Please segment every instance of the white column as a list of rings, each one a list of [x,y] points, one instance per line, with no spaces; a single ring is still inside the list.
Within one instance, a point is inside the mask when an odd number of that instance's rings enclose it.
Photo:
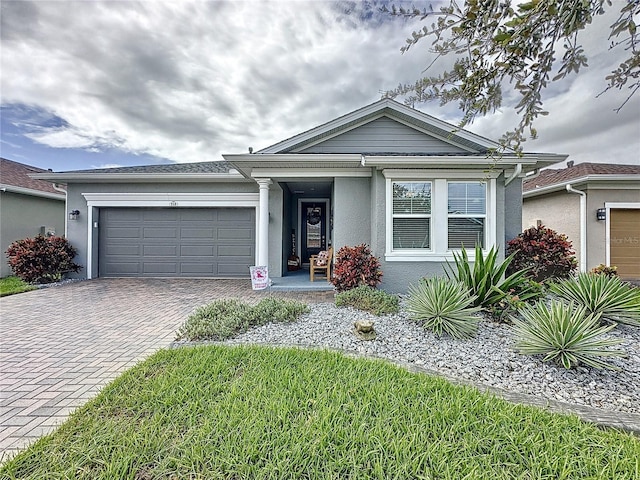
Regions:
[[[259,231],[258,236],[259,240],[258,249],[258,265],[263,266],[268,266],[268,246],[269,238],[268,234],[269,212],[269,186],[272,182],[271,179],[264,178],[262,179],[255,179],[259,186]]]

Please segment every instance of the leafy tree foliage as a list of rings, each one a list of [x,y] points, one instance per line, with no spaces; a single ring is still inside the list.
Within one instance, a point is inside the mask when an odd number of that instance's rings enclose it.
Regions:
[[[603,91],[627,88],[629,94],[618,110],[640,89],[640,54],[634,18],[640,16],[640,0],[615,1],[605,0],[580,0],[559,2],[555,0],[531,0],[516,4],[508,0],[450,0],[437,11],[431,6],[425,9],[383,8],[388,14],[407,18],[434,19],[432,23],[413,33],[400,50],[404,53],[424,39],[432,39],[430,50],[438,58],[448,55],[455,55],[456,59],[452,69],[435,76],[426,76],[411,84],[402,84],[384,95],[390,97],[404,96],[408,105],[438,99],[443,104],[457,101],[464,114],[460,127],[464,127],[477,117],[493,112],[502,105],[504,87],[509,83],[520,94],[520,100],[516,107],[520,120],[516,128],[505,133],[500,140],[503,149],[511,148],[520,153],[526,137],[536,138],[537,132],[533,125],[537,116],[549,114],[543,108],[542,92],[551,82],[563,79],[587,66],[587,56],[578,38],[597,16],[604,14],[606,9],[619,8],[619,16],[611,26],[609,38],[611,48],[623,48],[629,55],[606,79],[608,83]]]

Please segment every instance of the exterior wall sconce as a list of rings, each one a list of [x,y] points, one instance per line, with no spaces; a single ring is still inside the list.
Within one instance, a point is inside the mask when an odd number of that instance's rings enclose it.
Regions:
[[[598,208],[596,212],[596,217],[598,221],[601,221],[606,220],[606,209],[604,208]]]
[[[79,210],[73,210],[69,212],[69,217],[68,215],[69,220],[77,220],[80,213]]]

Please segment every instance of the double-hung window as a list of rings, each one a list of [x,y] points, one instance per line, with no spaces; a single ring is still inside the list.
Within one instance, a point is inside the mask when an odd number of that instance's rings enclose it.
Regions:
[[[431,197],[432,187],[431,182],[393,182],[392,209],[393,250],[399,250],[410,249],[431,250]]]
[[[387,217],[385,258],[390,261],[442,261],[452,259],[452,254],[464,247],[472,255],[476,244],[485,249],[496,243],[496,176],[482,177],[477,173],[456,171],[452,172],[437,171],[435,176],[427,178],[419,178],[426,173],[418,170],[388,170],[382,171],[386,178],[387,194]],[[439,173],[447,175],[440,178]]]
[[[448,212],[448,223],[447,227],[448,243],[448,251],[462,248],[471,249],[478,245],[485,249],[486,211],[486,184],[482,182],[448,182],[447,194]]]

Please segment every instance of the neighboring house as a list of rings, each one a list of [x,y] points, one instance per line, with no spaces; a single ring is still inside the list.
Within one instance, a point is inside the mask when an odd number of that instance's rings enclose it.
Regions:
[[[12,242],[29,237],[33,237],[39,234],[47,234],[64,235],[65,221],[65,194],[63,189],[56,190],[51,182],[39,179],[33,179],[28,175],[47,171],[42,169],[1,158],[0,163],[0,247],[2,252],[0,266],[0,278],[13,274],[8,264],[5,252]]]
[[[523,180],[523,211],[522,224],[524,228],[540,223],[568,236],[572,242],[582,271],[587,271],[601,264],[617,266],[619,275],[623,279],[640,280],[640,164],[624,165],[597,163],[583,163],[575,165],[571,161],[565,169],[545,169],[537,176]]]
[[[526,173],[567,159],[565,155],[543,154],[506,155],[493,160],[489,154],[498,144],[389,99],[384,99],[254,153],[223,155],[224,161],[41,174],[36,177],[68,183],[68,208],[81,211],[77,221],[68,221],[68,238],[80,251],[79,257],[87,277],[131,276],[248,277],[250,265],[267,265],[274,281],[287,274],[287,258],[294,253],[306,264],[311,255],[332,245],[336,251],[342,246],[366,243],[380,259],[384,274],[382,288],[397,292],[406,292],[409,283],[427,275],[443,275],[443,264],[463,245],[472,249],[477,241],[486,249],[498,244],[503,252],[505,241],[519,234],[521,225],[522,178]]]

